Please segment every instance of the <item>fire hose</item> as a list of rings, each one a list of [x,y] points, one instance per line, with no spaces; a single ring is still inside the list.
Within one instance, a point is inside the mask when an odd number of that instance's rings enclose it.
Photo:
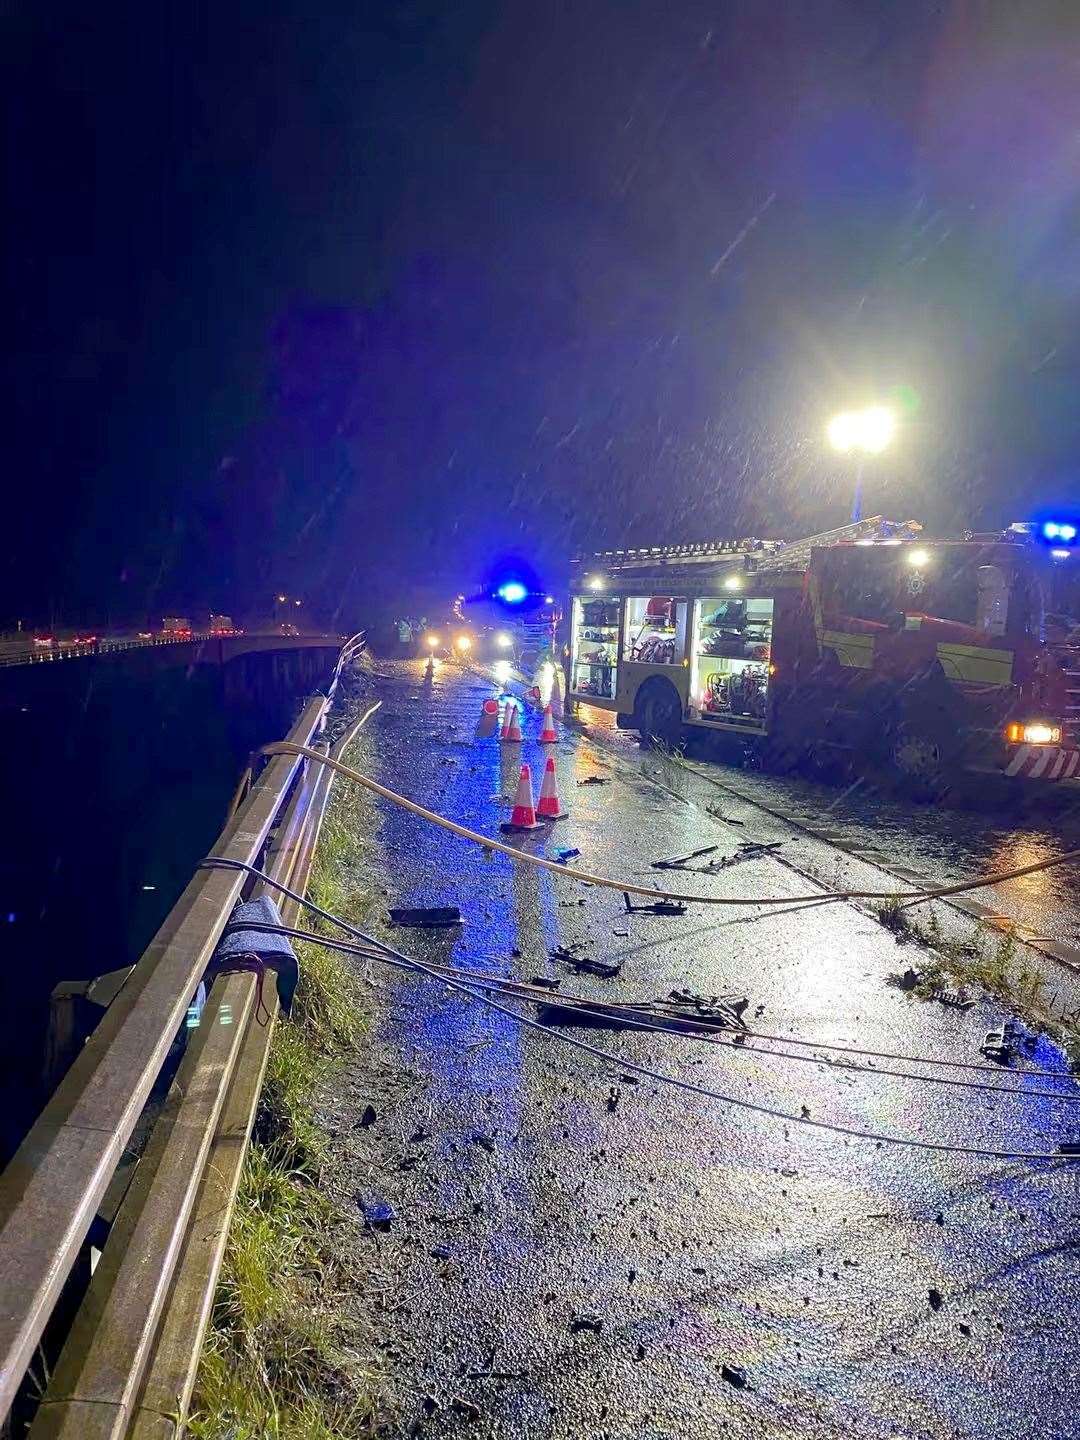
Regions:
[[[802,895],[738,897],[706,895],[655,889],[612,877],[597,874],[526,851],[465,827],[403,796],[335,758],[294,742],[280,741],[262,747],[262,755],[296,755],[323,764],[393,804],[487,850],[507,854],[511,859],[593,886],[656,900],[724,906],[783,906],[802,903],[832,903],[840,901],[867,900],[904,902],[905,906],[947,898],[1014,880],[1080,860],[1080,849],[973,880],[919,890],[899,891],[852,890],[816,892]]]

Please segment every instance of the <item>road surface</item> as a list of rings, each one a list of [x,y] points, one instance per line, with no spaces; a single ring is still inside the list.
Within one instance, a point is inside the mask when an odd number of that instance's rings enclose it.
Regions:
[[[327,1182],[354,1221],[354,1306],[381,1366],[386,1435],[526,1437],[928,1437],[1038,1437],[1077,1435],[1080,1170],[1065,1161],[992,1160],[912,1149],[813,1129],[797,1117],[949,1144],[1043,1152],[1077,1136],[1080,1111],[1067,1101],[995,1095],[865,1074],[835,1064],[782,1062],[754,1043],[741,1050],[680,1036],[563,1028],[613,1053],[603,1064],[430,981],[370,967],[373,1028],[324,1107],[337,1149]],[[834,1044],[978,1061],[980,1040],[1002,1014],[987,1001],[966,1012],[911,1000],[890,981],[911,959],[872,918],[845,904],[784,909],[692,907],[682,918],[625,913],[619,895],[516,865],[379,802],[386,904],[458,904],[466,925],[450,932],[383,931],[410,954],[504,974],[558,977],[564,990],[607,999],[664,997],[674,988],[746,995],[751,1026]],[[576,846],[582,868],[721,895],[801,896],[822,841],[800,833],[771,855],[743,860],[708,878],[652,871],[651,861],[709,845],[734,858],[742,843],[772,836],[782,824],[686,772],[629,746],[567,732],[555,750],[567,819],[519,843],[536,853]],[[430,693],[409,661],[366,683],[384,702],[350,757],[386,784],[474,829],[495,835],[522,756],[538,771],[545,755],[532,718],[521,748],[471,738],[487,685],[479,676],[445,665]],[[628,1061],[797,1118],[789,1123],[630,1075]],[[575,974],[548,956],[557,944],[624,965],[617,980]],[[371,1228],[363,1213],[380,1200],[393,1209],[389,1230]],[[879,870],[829,850],[836,876]],[[1061,1069],[1058,1054],[1043,1043],[1034,1063]],[[1080,1093],[1069,1079],[1031,1084]]]

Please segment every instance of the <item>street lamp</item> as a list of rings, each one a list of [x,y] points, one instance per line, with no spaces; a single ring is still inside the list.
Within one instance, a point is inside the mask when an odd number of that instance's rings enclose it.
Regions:
[[[896,430],[896,414],[888,406],[872,405],[862,409],[838,413],[828,423],[826,432],[829,442],[835,450],[842,454],[855,453],[857,457],[855,484],[851,519],[854,523],[861,518],[862,495],[862,470],[865,456],[881,453],[892,441]]]

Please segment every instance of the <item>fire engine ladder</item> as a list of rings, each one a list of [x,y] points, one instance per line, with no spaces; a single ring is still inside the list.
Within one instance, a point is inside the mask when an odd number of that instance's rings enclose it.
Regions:
[[[793,542],[772,553],[752,556],[754,570],[804,570],[809,567],[812,549],[838,543],[877,538],[884,523],[883,517],[876,516],[813,535]]]

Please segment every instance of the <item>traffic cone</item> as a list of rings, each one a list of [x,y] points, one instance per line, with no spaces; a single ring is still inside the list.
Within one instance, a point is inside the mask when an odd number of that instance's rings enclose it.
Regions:
[[[498,702],[492,699],[483,701],[481,714],[474,733],[475,739],[487,738],[494,734],[498,725]]]
[[[504,832],[513,832],[530,830],[537,827],[536,812],[533,799],[530,765],[522,764],[516,797],[510,820],[500,825],[500,830]]]
[[[517,701],[512,697],[508,697],[500,740],[506,742],[521,742],[522,738]]]
[[[549,756],[546,765],[537,807],[537,814],[540,819],[552,820],[566,818],[561,808],[557,785],[557,778],[554,757]]]
[[[563,712],[563,702],[561,688],[560,667],[555,665],[549,700],[553,715],[562,718]]]
[[[558,737],[554,723],[552,707],[550,703],[544,707],[542,731],[539,736],[539,743],[546,744],[557,743]]]

